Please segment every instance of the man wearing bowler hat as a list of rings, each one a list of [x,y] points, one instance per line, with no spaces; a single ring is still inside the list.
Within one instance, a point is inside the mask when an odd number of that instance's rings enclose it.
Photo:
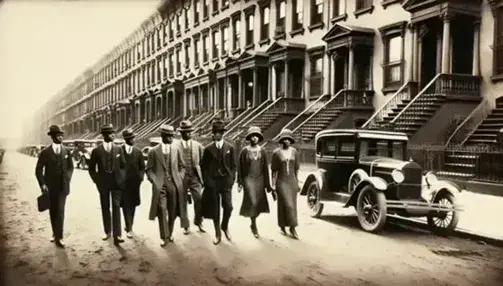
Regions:
[[[232,188],[234,184],[237,169],[235,149],[233,145],[223,140],[223,134],[226,130],[224,122],[220,120],[212,122],[212,130],[214,142],[205,148],[201,164],[201,168],[204,182],[204,190],[202,198],[202,212],[204,217],[212,219],[214,223],[216,237],[214,242],[215,246],[221,242],[221,231],[223,231],[227,239],[230,241],[231,237],[228,227],[231,214],[233,209],[232,202]],[[220,226],[220,200],[221,198],[223,212],[222,221]]]
[[[189,228],[189,223],[187,213],[187,192],[184,191],[183,184],[183,180],[185,173],[185,164],[183,159],[183,155],[177,144],[173,142],[176,133],[174,127],[170,125],[164,124],[160,127],[162,142],[150,150],[148,154],[146,172],[148,178],[152,185],[152,198],[149,216],[150,221],[158,218],[161,242],[161,246],[165,246],[168,241],[173,242],[173,232],[175,219],[179,215],[182,228]],[[168,220],[165,219],[167,214]]]
[[[65,211],[66,198],[70,191],[70,183],[74,169],[73,162],[70,152],[66,147],[62,146],[63,136],[64,132],[56,125],[50,126],[48,134],[51,138],[53,143],[42,150],[38,158],[35,171],[37,180],[43,193],[48,193],[50,201],[50,209],[49,207],[50,218],[53,234],[51,242],[55,242],[57,246],[64,247],[63,236],[64,215]]]
[[[122,147],[126,162],[126,167],[125,188],[123,196],[123,205],[122,205],[125,224],[125,230],[128,238],[133,238],[132,228],[134,220],[135,212],[136,207],[140,205],[140,187],[144,177],[145,169],[145,163],[142,152],[138,148],[134,146],[134,140],[136,136],[132,129],[125,129],[122,133],[125,143]]]
[[[115,132],[113,125],[106,124],[101,127],[101,132],[104,142],[92,150],[88,166],[90,176],[96,185],[99,192],[103,223],[105,234],[102,239],[107,240],[113,234],[115,246],[124,241],[121,236],[121,223],[120,210],[123,194],[125,187],[125,174],[126,162],[125,157],[121,148],[113,143]],[[112,210],[110,213],[110,204]]]

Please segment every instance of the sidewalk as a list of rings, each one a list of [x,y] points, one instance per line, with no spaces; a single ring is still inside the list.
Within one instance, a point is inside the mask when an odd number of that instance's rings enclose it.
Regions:
[[[458,235],[464,236],[476,240],[488,240],[503,245],[503,224],[500,219],[500,214],[503,209],[503,197],[487,195],[478,193],[471,192],[468,190],[458,195],[458,202],[463,208],[457,228]],[[316,170],[316,166],[312,164],[302,164],[299,175],[300,184],[303,185],[305,179],[309,173]],[[426,218],[413,218],[405,220],[426,225]]]

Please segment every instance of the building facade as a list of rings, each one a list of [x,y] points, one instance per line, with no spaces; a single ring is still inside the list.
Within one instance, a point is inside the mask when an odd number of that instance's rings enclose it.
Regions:
[[[163,2],[158,8],[137,30],[48,102],[34,117],[34,130],[45,130],[49,124],[61,124],[70,136],[77,137],[97,131],[103,123],[112,123],[120,128],[167,118],[188,118],[204,112],[220,112],[222,116],[232,118],[248,106],[258,106],[261,102],[281,97],[298,99],[306,105],[322,95],[333,95],[342,89],[374,92],[373,105],[377,109],[402,87],[411,82],[417,83],[419,88],[425,87],[438,74],[463,74],[482,77],[481,85],[482,95],[492,102],[503,90],[503,39],[500,35],[503,25],[503,1],[493,0],[263,0],[176,0]],[[40,136],[40,132],[30,132],[31,136]]]

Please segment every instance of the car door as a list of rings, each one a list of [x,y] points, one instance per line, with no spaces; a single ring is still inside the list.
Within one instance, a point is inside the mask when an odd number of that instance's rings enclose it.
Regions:
[[[332,183],[335,190],[343,192],[348,192],[347,187],[348,182],[350,177],[356,166],[355,158],[356,154],[356,141],[354,135],[349,135],[347,136],[342,136],[338,137],[337,144],[337,151],[335,163],[335,167],[333,179],[334,180]]]

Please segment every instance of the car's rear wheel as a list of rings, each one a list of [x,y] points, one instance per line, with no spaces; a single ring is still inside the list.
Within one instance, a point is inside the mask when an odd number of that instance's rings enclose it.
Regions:
[[[436,232],[440,234],[448,234],[456,229],[459,219],[459,212],[457,211],[448,212],[440,211],[435,211],[430,213],[427,217],[427,221],[429,226]],[[449,208],[451,208],[456,204],[456,200],[453,194],[446,192],[440,192],[437,196],[433,202],[437,204],[444,205]]]
[[[307,204],[310,210],[310,215],[317,218],[321,217],[324,206],[322,202],[321,204],[320,197],[320,188],[317,181],[314,181],[309,184],[308,189],[306,194]]]
[[[356,209],[359,222],[362,228],[366,231],[375,233],[380,231],[384,226],[386,222],[387,214],[386,198],[384,194],[378,191],[371,185],[367,185],[362,189],[358,195],[357,204]]]

